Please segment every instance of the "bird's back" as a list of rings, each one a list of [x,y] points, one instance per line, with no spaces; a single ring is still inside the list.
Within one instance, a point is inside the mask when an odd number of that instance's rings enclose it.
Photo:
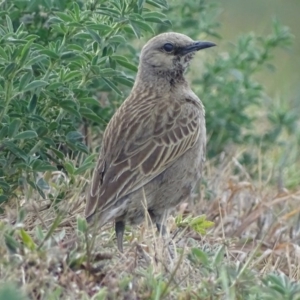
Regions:
[[[102,149],[94,173],[89,194],[87,200],[86,213],[87,217],[94,215],[96,211],[101,212],[97,221],[105,223],[119,215],[125,210],[129,211],[128,201],[133,202],[135,206],[141,203],[142,199],[141,188],[145,188],[149,203],[153,202],[151,195],[158,194],[154,191],[159,189],[161,194],[166,194],[170,187],[164,192],[158,188],[160,181],[172,182],[172,173],[177,173],[173,180],[175,186],[180,178],[179,173],[183,174],[188,165],[184,158],[195,160],[195,157],[188,158],[188,156],[204,156],[205,138],[205,126],[203,106],[195,94],[189,88],[185,83],[179,88],[170,89],[169,93],[163,94],[142,90],[133,90],[131,94],[118,110],[111,120],[106,129],[102,143]],[[183,164],[177,162],[177,167],[170,172],[165,171],[174,165],[182,156]],[[196,148],[195,154],[191,154],[191,148]],[[162,178],[163,174],[168,174],[166,178]],[[183,175],[181,180],[186,180]],[[172,202],[180,202],[175,200]]]

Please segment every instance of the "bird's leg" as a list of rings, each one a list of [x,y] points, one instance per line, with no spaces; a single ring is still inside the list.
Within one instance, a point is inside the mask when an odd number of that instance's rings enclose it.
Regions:
[[[167,234],[166,227],[164,224],[160,223],[156,223],[156,226],[159,233],[160,234],[163,236],[165,236]]]
[[[152,222],[156,224],[157,230],[160,235],[165,236],[167,232],[164,224],[165,218],[163,216],[159,215],[156,214],[153,209],[148,209],[148,212],[150,217],[152,221]]]
[[[118,249],[122,254],[123,252],[123,237],[125,229],[125,222],[123,221],[116,221],[115,224],[115,229],[117,241],[117,245]]]

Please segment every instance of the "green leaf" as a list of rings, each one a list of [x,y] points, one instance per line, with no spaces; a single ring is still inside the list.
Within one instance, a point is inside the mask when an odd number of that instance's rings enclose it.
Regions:
[[[28,105],[28,110],[31,114],[32,113],[35,111],[37,103],[37,98],[36,94],[33,94],[33,95]]]
[[[54,52],[54,51],[48,49],[44,49],[39,52],[42,54],[44,54],[49,57],[55,59],[59,59],[59,55]]]
[[[33,42],[33,40],[29,40],[31,41],[28,41],[26,45],[23,47],[20,57],[20,64],[22,67],[29,54],[30,48]]]
[[[80,32],[76,34],[72,37],[74,38],[86,40],[90,40],[91,35],[87,33],[83,32]]]
[[[33,166],[33,170],[37,172],[53,171],[57,171],[57,168],[49,163],[44,161],[42,161],[42,162]]]
[[[0,55],[4,60],[8,61],[8,56],[5,50],[1,47],[0,48]]]
[[[40,244],[37,249],[39,250],[47,240],[51,237],[55,230],[56,229],[57,229],[63,218],[62,214],[60,213],[59,212],[56,216],[56,217],[52,223],[50,228],[46,234],[43,240]]]
[[[29,139],[36,138],[38,136],[36,132],[32,130],[26,130],[28,131],[24,131],[20,133],[14,137],[15,140],[20,139]]]
[[[36,159],[32,161],[31,164],[30,164],[33,170],[36,170],[37,167],[43,164],[43,161],[40,159]]]
[[[120,16],[120,12],[117,10],[106,7],[100,7],[102,8],[96,11],[96,12],[103,15],[115,18],[119,18]]]
[[[47,88],[47,90],[57,90],[65,85],[61,82],[54,82],[50,84],[49,85]]]
[[[8,201],[8,196],[4,195],[0,195],[0,204],[4,203],[4,202]]]
[[[29,91],[32,90],[39,88],[41,88],[47,85],[48,83],[46,81],[40,80],[36,80],[34,81],[33,81],[26,86],[24,87],[23,92]]]
[[[157,23],[165,23],[165,20],[159,19],[161,18],[153,17],[144,17],[144,20],[148,22]]]
[[[208,255],[203,251],[197,248],[192,248],[191,251],[192,254],[196,259],[198,263],[201,263],[207,266],[208,266],[210,262],[209,261]]]
[[[164,8],[168,9],[169,5],[168,7],[168,4],[166,0],[146,0],[146,3],[158,8]]]
[[[36,131],[38,135],[40,138],[45,136],[48,132],[48,128],[46,126],[42,125],[38,127]]]
[[[81,116],[78,111],[77,108],[77,107],[74,101],[70,100],[59,101],[59,106],[63,108],[63,109],[71,114],[77,116],[75,117],[81,118]]]
[[[0,188],[6,191],[10,190],[10,185],[5,181],[6,180],[0,179]]]
[[[106,69],[101,69],[101,71],[100,71],[102,76],[107,77],[111,77],[117,75],[117,74],[116,70],[115,70],[111,68],[104,68]]]
[[[20,79],[20,84],[19,82],[18,90],[21,91],[23,90],[25,85],[27,85],[32,78],[32,72],[33,71],[29,70],[23,74]]]
[[[73,175],[77,175],[84,174],[86,170],[91,169],[95,167],[95,163],[89,162],[91,163],[88,163],[84,164],[77,169],[74,173]]]
[[[21,207],[18,212],[17,221],[17,223],[23,223],[25,219],[26,215],[26,210],[22,207]]]
[[[7,27],[10,33],[13,33],[14,32],[13,25],[11,18],[7,15],[6,14],[6,19]]]
[[[155,33],[152,27],[147,23],[146,22],[134,19],[133,21],[131,18],[131,22],[135,24],[137,26],[143,30],[147,32],[153,33],[153,34]]]
[[[98,156],[98,154],[94,153],[92,154],[91,154],[85,158],[84,162],[82,163],[84,164],[91,163],[89,162],[94,162],[95,160]]]
[[[62,160],[64,160],[65,157],[63,152],[60,151],[52,147],[50,148],[52,152],[53,151],[58,158]]]
[[[78,57],[78,54],[72,51],[70,51],[62,53],[60,57],[62,60],[66,60],[76,58]]]
[[[15,71],[17,67],[16,63],[13,62],[8,65],[7,66],[4,70],[2,74],[4,78],[5,77],[6,77]]]
[[[117,94],[122,95],[122,93],[116,86],[113,82],[106,78],[102,77],[103,81],[113,90],[114,90]]]
[[[35,56],[27,61],[25,64],[25,67],[28,67],[33,65],[45,59],[49,59],[48,58],[46,55],[42,54],[43,55],[39,55]]]
[[[82,77],[82,73],[80,71],[76,70],[75,71],[71,71],[66,74],[65,75],[63,79],[66,82],[70,81],[77,77]]]
[[[101,38],[98,33],[97,34],[94,30],[88,29],[87,29],[90,35],[95,41],[99,43],[100,46],[101,44]]]
[[[116,62],[120,65],[135,72],[137,72],[138,68],[134,65],[130,63],[127,61],[119,59],[115,59]]]
[[[142,10],[142,8],[143,8],[146,1],[147,0],[139,0],[137,1],[139,12],[143,11]]]
[[[92,60],[91,65],[97,65],[98,60],[98,56],[96,56],[98,55],[94,56]],[[98,45],[95,41],[93,44],[94,47],[94,45]],[[95,49],[94,52],[96,52]]]
[[[69,15],[71,14],[67,14],[63,12],[55,12],[56,17],[57,16],[62,20],[66,22],[71,22],[76,21]]]
[[[27,118],[30,118],[31,121],[36,122],[42,122],[46,123],[46,120],[42,117],[41,116],[36,114],[33,114]]]
[[[109,26],[104,24],[98,24],[94,23],[96,24],[88,24],[87,27],[89,29],[102,31],[100,32],[107,32],[113,29],[112,28],[112,27]]]
[[[80,53],[84,51],[84,48],[79,45],[75,44],[69,44],[68,46],[67,44],[67,49],[70,50],[72,50]]]
[[[115,81],[131,88],[133,86],[134,82],[134,80],[132,79],[130,79],[126,77],[120,77],[117,76],[113,77],[114,80]]]
[[[4,238],[6,246],[9,250],[9,251],[13,253],[17,253],[17,252],[21,247],[20,243],[12,236],[8,234],[4,234]]]
[[[65,168],[69,175],[73,175],[75,171],[75,168],[71,162],[65,162],[64,164],[64,168]]]
[[[8,130],[8,137],[11,138],[15,136],[19,130],[20,127],[22,123],[21,119],[17,118],[13,120],[10,124]]]
[[[94,121],[101,124],[102,122],[103,124],[103,120],[90,109],[85,107],[81,107],[79,111],[81,115],[87,119]]]
[[[4,144],[12,153],[18,157],[24,159],[22,160],[27,161],[28,156],[27,155],[23,150],[17,147],[16,146],[13,142],[9,141],[5,141]]]
[[[53,131],[57,129],[59,125],[57,122],[54,121],[50,123],[48,128],[49,128],[50,131]]]
[[[76,21],[80,21],[80,10],[79,6],[77,2],[73,2],[73,7],[75,14]]]
[[[213,222],[206,220],[206,216],[204,214],[203,216],[199,216],[191,219],[191,220],[189,224],[192,229],[201,234],[206,234],[206,229],[207,229],[213,226],[214,224]]]
[[[139,28],[140,27],[135,26],[137,25],[133,23],[129,24],[132,26],[130,26],[133,32],[138,39],[141,37],[141,32]]]
[[[216,253],[213,259],[213,265],[216,267],[220,266],[224,260],[225,251],[224,246],[221,246]]]
[[[87,223],[85,219],[81,217],[77,217],[77,229],[78,231],[83,233],[87,232],[88,227],[87,224]]]
[[[82,134],[80,132],[76,131],[71,131],[67,133],[66,138],[69,141],[74,143],[80,141],[82,141],[84,139]]]
[[[82,29],[83,27],[83,25],[79,22],[71,22],[68,24],[70,28],[72,27],[78,29],[78,28]]]
[[[88,154],[89,152],[87,147],[84,143],[80,142],[80,143],[73,144],[73,149],[74,147],[76,151],[77,150],[84,153]]]
[[[128,62],[128,60],[125,56],[117,55],[113,54],[112,56],[111,54],[111,58],[113,58],[115,60],[119,60]]]
[[[52,141],[54,140],[46,136],[45,136],[40,139],[43,141],[44,141],[44,143],[49,145],[50,146],[55,147],[56,145],[54,141]]]
[[[0,140],[4,139],[8,134],[8,126],[3,126],[3,127],[0,131]]]
[[[90,97],[86,97],[84,98],[78,98],[78,101],[83,104],[89,104],[93,105],[100,106],[100,105],[99,101],[94,98]]]
[[[50,187],[48,183],[42,178],[40,178],[37,182],[37,186],[42,189],[45,190],[50,190]]]
[[[20,229],[20,232],[21,238],[23,242],[23,243],[28,249],[33,250],[37,247],[36,246],[33,240],[29,234],[23,229]]]
[[[42,241],[44,238],[45,237],[41,227],[40,225],[37,225],[35,229],[35,234],[39,241]]]
[[[109,40],[110,43],[122,43],[120,44],[124,43],[125,45],[126,41],[126,40],[123,36],[119,35],[114,35],[116,36],[112,36]]]

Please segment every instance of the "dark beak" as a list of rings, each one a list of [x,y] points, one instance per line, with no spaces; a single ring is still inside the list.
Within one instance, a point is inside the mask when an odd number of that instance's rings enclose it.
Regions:
[[[179,51],[179,52],[181,55],[185,55],[191,52],[197,51],[208,48],[215,46],[216,46],[216,44],[211,42],[205,41],[197,41],[192,44],[188,46],[184,47],[182,47]]]

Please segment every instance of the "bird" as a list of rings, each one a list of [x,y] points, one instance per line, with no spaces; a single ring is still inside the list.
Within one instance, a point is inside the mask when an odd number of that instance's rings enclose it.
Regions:
[[[166,235],[166,227],[165,223],[168,215],[177,205],[189,198],[201,176],[206,150],[206,137],[205,110],[203,104],[191,88],[185,77],[186,70],[197,51],[215,46],[215,43],[206,41],[195,41],[184,34],[173,32],[166,32],[153,37],[144,46],[141,51],[136,79],[129,95],[113,115],[104,132],[99,157],[96,164],[86,198],[85,217],[88,223],[94,222],[101,227],[111,221],[115,221],[115,230],[118,250],[123,253],[123,237],[126,223],[137,225],[149,217],[161,235]]]

